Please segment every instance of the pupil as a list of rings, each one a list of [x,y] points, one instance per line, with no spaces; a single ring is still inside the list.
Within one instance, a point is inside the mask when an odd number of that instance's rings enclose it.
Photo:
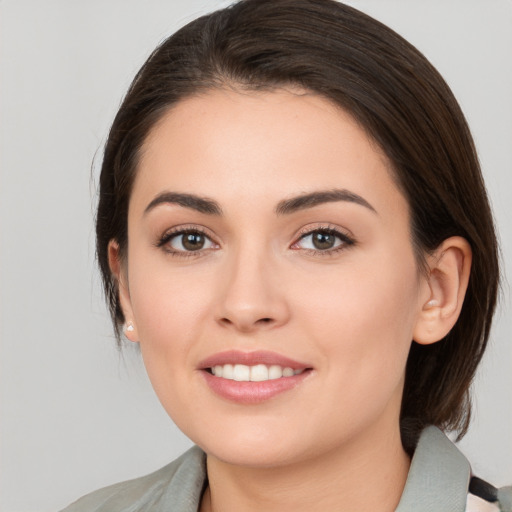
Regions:
[[[184,248],[191,251],[195,251],[201,249],[204,245],[205,242],[204,235],[197,233],[191,233],[183,235],[183,244]]]
[[[334,246],[335,238],[332,234],[327,233],[323,232],[316,232],[313,236],[313,245],[318,249],[323,249],[323,250],[332,248]]]

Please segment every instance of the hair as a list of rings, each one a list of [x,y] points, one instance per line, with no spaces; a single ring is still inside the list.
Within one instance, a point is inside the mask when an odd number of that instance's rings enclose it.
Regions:
[[[106,143],[100,178],[99,201],[96,224],[98,261],[118,342],[124,317],[120,306],[117,283],[109,268],[108,245],[112,239],[118,242],[122,259],[126,255],[128,206],[142,146],[152,128],[173,105],[187,97],[215,88],[266,90],[297,86],[325,97],[351,114],[388,157],[394,178],[409,203],[412,241],[419,267],[424,269],[424,258],[450,236],[459,235],[469,242],[473,253],[471,276],[460,316],[450,333],[440,342],[426,346],[413,343],[408,358],[401,414],[402,441],[410,451],[420,430],[427,424],[434,424],[446,430],[456,430],[461,438],[468,428],[471,408],[469,388],[487,343],[498,290],[499,273],[497,244],[492,216],[473,141],[462,111],[443,78],[418,50],[389,28],[360,11],[332,0],[245,0],[192,21],[163,42],[150,56],[135,77],[114,120]]]

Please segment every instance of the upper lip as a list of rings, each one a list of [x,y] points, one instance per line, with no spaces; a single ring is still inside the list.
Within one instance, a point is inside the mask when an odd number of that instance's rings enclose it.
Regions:
[[[297,361],[277,353],[269,351],[258,351],[246,352],[234,350],[230,350],[214,354],[208,357],[199,363],[199,368],[203,369],[210,368],[218,365],[233,364],[241,364],[249,366],[253,366],[258,364],[273,365],[278,365],[284,367],[288,367],[297,370],[309,368],[310,366]]]

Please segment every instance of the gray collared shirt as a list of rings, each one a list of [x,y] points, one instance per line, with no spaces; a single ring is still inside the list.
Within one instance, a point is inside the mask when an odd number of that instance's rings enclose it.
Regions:
[[[85,496],[66,508],[61,512],[197,512],[206,480],[206,456],[200,448],[193,447],[173,462],[157,471],[146,476],[113,485],[99,490]],[[423,431],[414,454],[404,490],[396,512],[463,512],[467,510],[468,487],[471,474],[469,462],[449,439],[438,428],[430,426]]]

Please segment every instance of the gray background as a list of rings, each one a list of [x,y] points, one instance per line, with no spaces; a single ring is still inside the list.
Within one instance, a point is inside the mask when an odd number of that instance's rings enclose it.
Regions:
[[[96,487],[144,474],[165,464],[189,446],[189,441],[175,428],[155,399],[136,351],[129,345],[122,356],[117,353],[94,265],[93,213],[95,201],[95,177],[108,127],[130,80],[154,46],[182,24],[227,2],[199,0],[0,0],[0,212],[1,468],[0,510],[4,512],[53,511]],[[352,4],[395,28],[428,56],[449,82],[465,111],[475,136],[501,236],[505,274],[511,275],[512,247],[511,194],[512,182],[512,0],[352,0]],[[475,420],[461,447],[470,458],[475,472],[499,485],[512,483],[512,320],[510,287],[505,281],[501,309],[494,328],[491,345],[475,384]],[[91,179],[91,161],[97,156]]]

